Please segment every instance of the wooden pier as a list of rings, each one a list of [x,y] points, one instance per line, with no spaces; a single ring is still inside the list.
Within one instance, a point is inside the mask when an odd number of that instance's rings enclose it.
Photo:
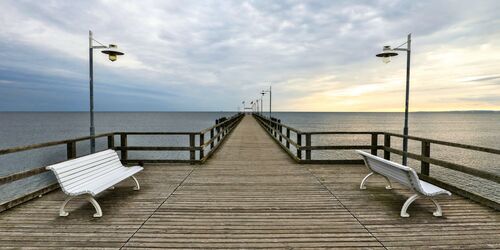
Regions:
[[[371,178],[368,190],[359,190],[359,183],[368,171],[363,165],[332,165],[298,164],[271,138],[252,116],[245,116],[212,157],[202,165],[172,164],[148,164],[138,177],[143,188],[137,192],[132,190],[132,182],[123,182],[112,191],[107,191],[98,198],[104,213],[103,218],[92,218],[93,207],[84,201],[71,203],[69,207],[70,217],[58,217],[58,209],[64,199],[64,194],[58,190],[0,213],[0,248],[34,247],[43,248],[145,248],[326,248],[412,249],[421,248],[461,249],[500,248],[500,214],[495,210],[456,195],[440,200],[444,213],[442,218],[432,216],[433,204],[425,199],[416,201],[409,209],[410,218],[399,218],[399,209],[411,192],[397,184],[393,190],[386,190],[383,179]]]

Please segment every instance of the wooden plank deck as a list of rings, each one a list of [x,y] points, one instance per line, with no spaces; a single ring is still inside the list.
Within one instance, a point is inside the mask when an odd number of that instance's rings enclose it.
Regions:
[[[183,165],[147,165],[145,170],[138,176],[142,186],[141,192],[131,191],[132,182],[123,182],[115,190],[107,191],[97,199],[103,207],[104,218],[92,218],[92,207],[84,202],[70,203],[70,217],[58,217],[58,208],[64,199],[63,192],[57,191],[21,205],[0,214],[0,248],[34,247],[41,248],[156,248],[341,248],[345,247],[374,249],[379,248],[395,249],[436,248],[500,248],[500,216],[498,212],[457,196],[442,200],[444,215],[441,219],[432,216],[432,203],[419,199],[409,208],[410,218],[399,218],[399,210],[410,193],[396,184],[394,190],[385,190],[382,180],[375,178],[369,182],[367,190],[359,190],[359,182],[368,171],[362,166],[316,165],[297,165],[265,133],[252,117],[246,116],[222,147],[206,164],[197,166]]]

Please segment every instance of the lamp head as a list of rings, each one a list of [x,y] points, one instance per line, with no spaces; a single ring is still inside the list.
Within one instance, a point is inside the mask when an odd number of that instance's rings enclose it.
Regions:
[[[111,44],[110,44],[108,48],[101,51],[103,53],[108,55],[110,61],[116,61],[118,56],[124,55],[124,53],[118,50],[118,49],[117,45]]]
[[[389,63],[391,59],[389,58],[399,55],[389,46],[384,46],[383,49],[382,53],[377,54],[376,57],[380,57],[384,63]]]

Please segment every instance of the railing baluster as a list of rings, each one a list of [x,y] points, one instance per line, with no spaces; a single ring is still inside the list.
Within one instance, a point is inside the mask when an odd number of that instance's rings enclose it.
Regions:
[[[306,147],[310,147],[311,145],[311,134],[307,133],[305,134],[306,136]],[[311,151],[310,149],[306,149],[306,160],[311,160]]]
[[[421,146],[421,152],[423,157],[430,157],[430,142],[424,141],[422,141]],[[421,174],[428,176],[429,176],[430,172],[430,164],[427,162],[421,161]]]
[[[195,134],[191,133],[192,134],[189,134],[190,153],[190,159],[191,163],[194,163],[196,154],[195,153]]]
[[[378,138],[378,134],[374,133],[371,136],[371,154],[373,155],[377,155]]]
[[[128,156],[127,147],[127,134],[125,133],[121,133],[120,136],[120,140],[121,156],[121,160],[124,165],[125,163],[126,165]]]
[[[289,139],[290,139],[290,129],[288,128],[286,128],[286,137],[288,140],[286,140],[286,146],[289,150],[290,146]]]
[[[300,148],[300,147],[302,144],[302,135],[301,133],[297,133],[297,146],[298,144],[297,153],[297,157],[300,159],[302,159],[302,152]]]
[[[387,134],[384,134],[384,147],[386,148],[390,148],[391,146],[391,136]],[[390,151],[389,151],[386,149],[384,149],[384,159],[389,160],[390,160]]]
[[[199,134],[200,138],[199,143],[201,148],[200,151],[200,160],[204,158],[204,145],[203,147],[204,142],[204,138],[205,134],[203,133],[201,133]]]
[[[74,141],[67,143],[67,159],[72,159],[76,158],[76,142]]]
[[[279,138],[281,144],[282,141],[282,136],[281,134],[283,133],[281,124],[281,120],[277,120],[278,122],[277,127],[278,125],[279,133]]]
[[[210,144],[210,148],[211,150],[214,146],[214,140],[212,140],[214,137],[214,128],[211,128],[210,133],[210,138],[211,142]]]
[[[110,135],[107,137],[108,149],[114,149],[115,145],[114,140],[114,135]]]

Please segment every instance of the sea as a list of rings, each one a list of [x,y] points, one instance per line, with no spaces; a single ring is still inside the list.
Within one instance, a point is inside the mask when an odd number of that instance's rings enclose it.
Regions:
[[[409,135],[459,143],[500,149],[500,112],[491,111],[468,111],[466,112],[412,112],[409,116]],[[0,149],[15,147],[45,142],[88,136],[89,132],[89,112],[0,112]],[[215,124],[215,120],[221,117],[229,117],[236,112],[97,112],[95,116],[96,133],[136,131],[148,132],[171,131],[188,132],[199,131]],[[280,119],[282,123],[304,131],[376,131],[402,133],[404,118],[404,113],[370,112],[273,112],[272,116]],[[62,145],[43,149],[39,149],[0,156],[0,177],[21,171],[48,165],[64,160],[66,156],[66,146]],[[500,155],[478,152],[431,144],[431,157],[468,166],[500,175]],[[500,184],[471,176],[437,166],[431,165],[431,176],[494,200],[500,203]],[[53,182],[54,178],[49,172],[0,186],[0,203],[9,200]],[[371,138],[366,135],[315,135],[312,139],[312,145],[369,145]],[[187,145],[187,137],[179,136],[130,136],[129,145],[151,145],[160,146]],[[356,154],[351,150],[343,150],[337,151],[313,151],[312,159],[358,159]],[[163,152],[129,152],[129,158],[185,158],[187,153]],[[89,142],[78,142],[77,147],[78,155],[89,154]],[[410,141],[409,152],[420,153],[420,142]],[[97,139],[97,150],[106,149],[106,138]],[[401,148],[401,139],[393,138],[392,147]],[[419,171],[420,163],[410,160],[409,165]],[[392,160],[399,162],[402,157],[392,156]],[[379,144],[383,143],[382,135],[379,139]]]

